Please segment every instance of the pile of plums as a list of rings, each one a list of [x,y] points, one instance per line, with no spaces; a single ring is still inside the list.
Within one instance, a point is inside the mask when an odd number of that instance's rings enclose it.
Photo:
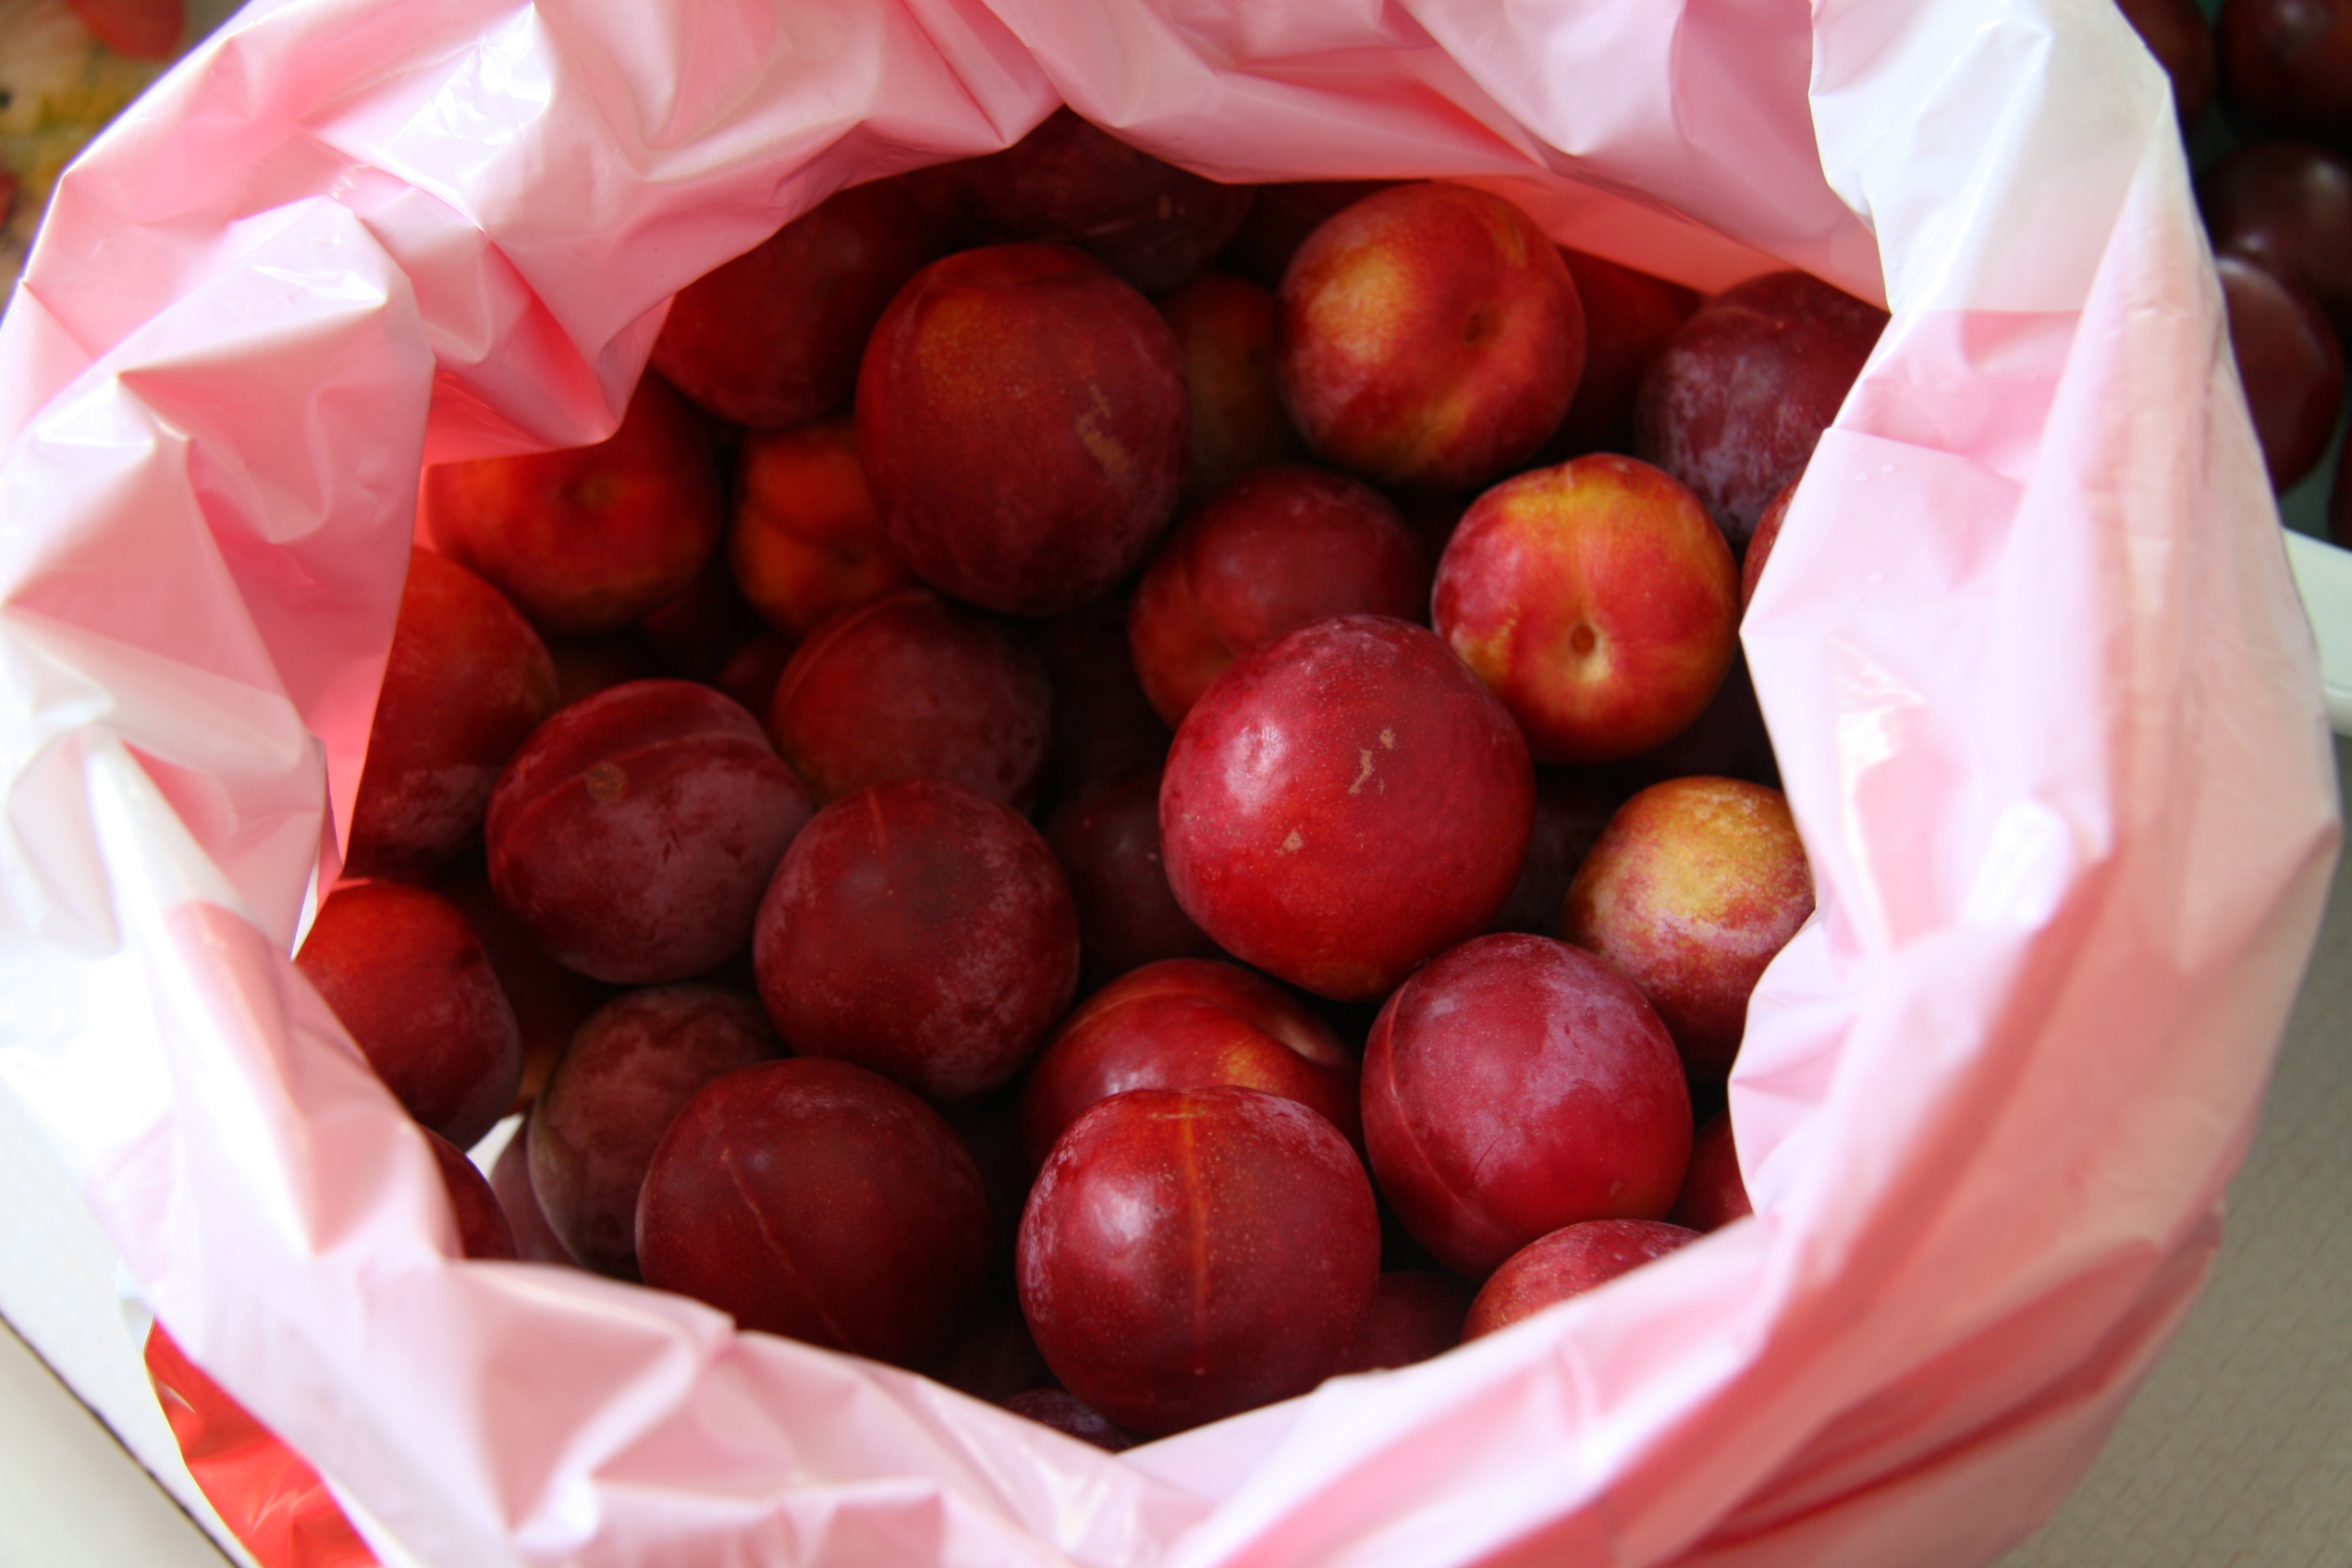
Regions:
[[[2274,492],[2284,495],[2319,472],[2336,436],[2346,385],[2345,333],[2352,330],[2352,0],[2221,0],[2211,25],[2194,0],[2119,0],[2122,9],[2171,77],[2181,124],[2197,158],[2199,199],[2219,269],[2234,355]],[[2352,483],[2339,462],[2328,487],[2327,527],[2335,543],[2352,548]],[[2218,95],[2225,125],[2211,113]]]
[[[575,1266],[691,1294],[758,1329],[918,1369],[1109,1447],[1183,1429],[1495,1330],[1746,1212],[1721,1089],[1759,973],[1812,910],[1812,883],[1736,646],[1737,620],[1795,478],[1878,337],[1884,313],[1799,273],[1756,277],[1711,299],[1551,242],[1506,201],[1445,183],[1226,187],[1168,166],[1062,111],[1006,153],[844,190],[681,293],[617,435],[593,448],[434,468],[349,835],[349,876],[325,901],[298,962],[444,1157],[466,1253]],[[485,1182],[459,1154],[514,1109],[529,1114]]]

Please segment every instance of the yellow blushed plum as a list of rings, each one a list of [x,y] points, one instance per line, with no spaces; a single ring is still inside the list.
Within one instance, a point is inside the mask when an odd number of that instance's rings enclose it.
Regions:
[[[1276,365],[1283,402],[1299,432],[1320,459],[1385,484],[1462,490],[1488,483],[1532,457],[1561,423],[1577,386],[1586,359],[1586,321],[1576,288],[1556,248],[1524,213],[1498,197],[1460,186],[1427,183],[1392,187],[1350,205],[1316,229],[1296,251],[1281,282]]]
[[[1586,765],[1619,761],[1660,746],[1696,720],[1721,684],[1735,650],[1738,574],[1721,533],[1689,490],[1660,470],[1632,459],[1598,454],[1510,479],[1483,495],[1464,517],[1440,561],[1434,594],[1434,624],[1440,636],[1492,688],[1521,726],[1539,763]]]
[[[1767,965],[1810,915],[1815,899],[1808,860],[1782,792],[1741,780],[1702,777],[1668,780],[1635,794],[1613,816],[1571,885],[1563,912],[1562,937],[1607,959],[1633,980],[1664,1021],[1693,1075],[1721,1078],[1740,1048],[1750,996]]]

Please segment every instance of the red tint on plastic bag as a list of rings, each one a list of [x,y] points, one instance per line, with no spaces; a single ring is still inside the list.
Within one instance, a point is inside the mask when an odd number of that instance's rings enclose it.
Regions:
[[[358,1535],[316,1472],[193,1365],[158,1322],[150,1331],[143,1358],[164,1412],[196,1483],[232,1533],[264,1568],[374,1568],[378,1561]]]

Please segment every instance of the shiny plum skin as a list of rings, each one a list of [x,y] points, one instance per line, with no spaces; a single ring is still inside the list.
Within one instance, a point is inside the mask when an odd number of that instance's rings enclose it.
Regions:
[[[2213,26],[2223,96],[2234,120],[2337,146],[2352,141],[2352,4],[2345,0],[2223,0]]]
[[[902,589],[834,618],[800,646],[779,678],[766,716],[779,754],[805,779],[819,805],[867,786],[916,776],[947,779],[1023,811],[1036,799],[1049,741],[1051,690],[1042,660],[1016,628],[915,587]]]
[[[556,715],[512,758],[492,798],[487,824],[490,879],[500,902],[552,957],[586,974],[616,983],[662,984],[704,973],[741,950],[775,865],[813,809],[806,787],[775,753],[755,718],[713,688],[678,680],[645,680],[610,689]]]
[[[2309,473],[2324,456],[2342,403],[2346,376],[2345,359],[2332,325],[2315,300],[2240,257],[2223,255],[2216,263],[2226,305],[2232,348],[2273,490],[2282,494]]]
[[[674,1116],[702,1086],[721,1074],[778,1055],[780,1047],[757,1002],[717,986],[683,985],[629,992],[609,1003],[583,1023],[530,1112],[530,1182],[543,1215],[571,1257],[597,1272],[629,1280],[637,1277],[634,1231],[638,1194],[655,1149]]]
[[[1220,1086],[1191,1091],[1136,1090],[1099,1102],[1067,1131],[1040,1175],[1023,1222],[1017,1268],[1023,1307],[1047,1364],[1071,1392],[1115,1423],[1151,1437],[1170,1434],[1310,1390],[1341,1365],[1372,1298],[1378,1270],[1379,1226],[1372,1191],[1360,1160],[1327,1120],[1300,1105],[1250,1089]]]
[[[786,225],[755,248],[705,275],[676,296],[652,354],[653,366],[682,393],[723,419],[757,429],[788,427],[818,418],[848,403],[867,335],[890,299],[929,257],[930,226],[901,181],[885,178],[840,191]]]
[[[708,1083],[679,1113],[655,1151],[638,1208],[636,1251],[646,1283],[684,1293],[733,1315],[740,1325],[912,1368],[930,1364],[964,1328],[987,1264],[989,1221],[981,1180],[969,1155],[938,1113],[907,1090],[849,1062],[788,1058],[740,1070]]]
[[[1454,1276],[1432,1270],[1401,1270],[1382,1273],[1360,1332],[1340,1370],[1350,1373],[1396,1368],[1427,1360],[1455,1347],[1462,1341],[1464,1323],[1474,1295],[1471,1287]]]
[[[1671,1036],[1631,982],[1594,956],[1545,937],[1508,934],[1478,937],[1445,954],[1400,987],[1375,1023],[1365,1058],[1363,1106],[1367,1149],[1382,1192],[1408,1231],[1447,1267],[1479,1279],[1536,1237],[1579,1220],[1608,1218],[1656,1219],[1672,1207],[1687,1167],[1692,1133],[1689,1094]]]
[[[1321,460],[1384,484],[1468,490],[1488,484],[1523,463],[1552,435],[1570,405],[1584,368],[1586,327],[1576,288],[1558,251],[1526,214],[1499,197],[1461,186],[1424,181],[1380,190],[1343,209],[1316,229],[1297,250],[1280,285],[1276,377],[1292,424]]]
[[[1217,945],[1186,916],[1169,888],[1159,839],[1160,772],[1155,767],[1105,781],[1067,797],[1047,824],[1047,838],[1069,882],[1080,920],[1083,976],[1096,985],[1162,959],[1217,957]]]
[[[355,878],[421,871],[446,860],[478,832],[497,772],[526,736],[556,708],[557,675],[548,649],[522,615],[487,581],[453,561],[423,549],[412,549],[353,811],[347,873]]]
[[[1362,482],[1302,463],[1260,467],[1215,493],[1162,540],[1136,585],[1130,612],[1130,640],[1138,676],[1156,710],[1176,726],[1211,681],[1241,654],[1290,630],[1335,616],[1365,612],[1409,621],[1426,620],[1434,566],[1391,505]]]
[[[463,1149],[480,1141],[512,1103],[522,1072],[522,1055],[516,1020],[481,941],[465,917],[449,900],[424,888],[380,882],[343,885],[325,900],[295,962],[349,1033],[371,1066],[413,1119]]]
[[[1096,258],[1139,291],[1156,296],[1194,278],[1232,238],[1251,207],[1254,187],[1216,183],[1131,146],[1065,108],[1058,109],[1012,147],[962,165],[960,180],[969,212],[982,232],[1000,240],[1053,242],[1073,246]]]
[[[1699,1239],[1697,1231],[1658,1220],[1603,1219],[1570,1224],[1530,1243],[1501,1265],[1487,1281],[1471,1306],[1462,1335],[1465,1342],[1496,1331],[1558,1303],[1595,1288]]]
[[[518,1256],[516,1238],[490,1182],[456,1145],[429,1129],[421,1129],[433,1153],[450,1203],[461,1256],[470,1260],[514,1261]]]
[[[1573,882],[1563,911],[1562,935],[1566,940],[1603,957],[1634,982],[1665,1022],[1692,1072],[1721,1078],[1735,1056],[1745,1029],[1748,999],[1767,965],[1808,917],[1815,904],[1809,866],[1785,799],[1777,790],[1727,778],[1692,777],[1667,780],[1633,795],[1612,818]]]
[[[1132,571],[1172,517],[1182,495],[1189,442],[1189,402],[1173,334],[1149,302],[1088,256],[1060,245],[1013,245],[965,251],[931,263],[904,287],[877,325],[862,362],[856,405],[858,448],[893,551],[921,580],[952,596],[996,610],[1040,617],[1069,609],[1104,594]]]
[[[1742,1178],[1730,1115],[1721,1111],[1700,1126],[1695,1135],[1690,1168],[1669,1220],[1704,1234],[1754,1212]]]
[[[1223,1084],[1256,1089],[1304,1104],[1329,1121],[1353,1144],[1361,1145],[1357,1061],[1330,1029],[1288,992],[1236,964],[1177,958],[1134,970],[1098,992],[1067,1018],[1041,1050],[1025,1081],[1021,1108],[1024,1142],[1033,1167],[1042,1166],[1055,1143],[1084,1112],[1113,1095],[1137,1089],[1191,1090]]]
[[[1078,975],[1078,917],[1066,881],[1041,835],[1010,809],[948,781],[917,778],[876,785],[824,808],[786,854],[759,913],[753,956],[761,998],[787,1044],[797,1052],[854,1061],[943,1103],[970,1098],[1003,1083],[1026,1061],[1070,1003]]]
[[[1770,499],[1801,471],[1857,377],[1888,319],[1888,313],[1804,273],[1782,272],[1749,279],[1712,298],[1681,327],[1656,358],[1643,380],[1635,408],[1635,455],[1668,472],[1696,493],[1735,548],[1744,547]]]
[[[2273,141],[2238,148],[2199,174],[2197,193],[2215,254],[2239,255],[2318,299],[2342,336],[2352,324],[2352,162],[2318,147]]]
[[[1486,926],[1509,895],[1525,854],[1534,813],[1534,776],[1525,740],[1502,705],[1432,632],[1387,617],[1348,616],[1309,624],[1245,653],[1194,705],[1169,755],[1160,801],[1162,848],[1171,888],[1186,913],[1227,951],[1289,982],[1334,1000],[1369,1001],[1390,991],[1416,966]]]
[[[434,537],[449,555],[499,587],[539,629],[551,635],[583,636],[617,630],[657,608],[688,588],[718,543],[723,524],[719,477],[704,417],[654,374],[640,381],[616,434],[602,444],[559,451],[438,464],[425,471],[424,511]]]

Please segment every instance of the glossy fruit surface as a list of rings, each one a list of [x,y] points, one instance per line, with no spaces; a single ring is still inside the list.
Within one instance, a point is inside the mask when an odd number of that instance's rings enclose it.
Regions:
[[[354,877],[418,873],[447,860],[479,832],[493,786],[508,757],[557,704],[557,674],[548,648],[523,616],[487,580],[443,557],[416,547],[411,557],[369,739],[365,766],[353,810],[347,872]]]
[[[1729,1113],[1720,1112],[1700,1126],[1696,1134],[1689,1170],[1669,1220],[1700,1232],[1710,1231],[1753,1212],[1741,1172]]]
[[[1812,913],[1814,900],[1809,865],[1786,802],[1778,790],[1739,780],[1698,777],[1672,779],[1636,793],[1614,815],[1571,886],[1561,933],[1569,941],[1600,955],[1632,979],[1662,1017],[1692,1071],[1721,1076],[1733,1059],[1745,1030],[1748,999],[1765,968]]]
[[[1557,1303],[1586,1292],[1699,1239],[1697,1232],[1674,1224],[1653,1220],[1603,1219],[1573,1224],[1537,1240],[1506,1261],[1488,1280],[1473,1303],[1464,1327],[1464,1341],[1495,1332]]]
[[[474,1260],[513,1261],[518,1257],[516,1238],[489,1182],[455,1144],[428,1129],[422,1130],[434,1154],[449,1201],[462,1256]]]
[[[1259,646],[1237,660],[1192,708],[1169,756],[1160,802],[1162,846],[1171,888],[1183,910],[1228,952],[1319,995],[1346,1001],[1377,998],[1437,953],[1485,927],[1508,897],[1524,858],[1533,820],[1534,778],[1523,736],[1501,704],[1433,633],[1402,621],[1361,614],[1316,622]]]
[[[444,897],[425,889],[386,881],[342,885],[325,899],[294,962],[351,1035],[374,1072],[411,1117],[463,1149],[480,1141],[511,1105],[523,1068],[519,1030],[484,946],[464,915]]]
[[[720,487],[707,421],[655,374],[641,379],[616,433],[603,443],[558,451],[438,464],[425,471],[423,506],[434,536],[445,551],[494,583],[541,630],[552,635],[582,636],[617,630],[654,610],[686,589],[718,543],[723,525]]]
[[[1047,825],[1047,838],[1069,881],[1080,919],[1083,969],[1086,982],[1100,985],[1158,960],[1218,957],[1217,946],[1184,913],[1169,887],[1160,842],[1158,810],[1161,778],[1156,767],[1108,779],[1067,796]]]
[[[638,1197],[652,1154],[678,1111],[711,1079],[779,1054],[780,1047],[756,1001],[718,986],[682,985],[632,991],[614,999],[583,1023],[530,1112],[531,1187],[541,1211],[571,1258],[600,1273],[635,1279],[635,1219]]]
[[[756,429],[789,427],[819,418],[848,403],[867,333],[898,288],[928,259],[929,226],[901,180],[883,179],[839,191],[780,228],[765,241],[687,287],[675,299],[652,354],[653,366],[689,397],[723,419]]]
[[[1352,1143],[1361,1143],[1357,1061],[1331,1030],[1291,993],[1236,964],[1179,958],[1145,966],[1116,980],[1071,1013],[1041,1051],[1027,1078],[1022,1100],[1023,1136],[1033,1166],[1042,1166],[1055,1143],[1081,1115],[1106,1097],[1134,1089],[1195,1089],[1223,1084],[1256,1089],[1296,1101],[1325,1116]]]
[[[2223,0],[2214,25],[2223,95],[2235,120],[2340,147],[2352,141],[2352,5],[2344,0]],[[2187,37],[2188,18],[2179,18],[2172,26]],[[2179,9],[2191,10],[2187,0],[2179,0]]]
[[[1635,455],[1674,475],[1695,492],[1735,546],[1744,546],[1770,499],[1804,468],[1819,438],[1844,401],[1888,320],[1887,312],[1805,273],[1781,272],[1750,278],[1712,298],[1677,331],[1646,373],[1637,399]]]
[[[1159,294],[1195,277],[1231,239],[1251,206],[1255,187],[1210,181],[1129,144],[1063,106],[1011,147],[962,165],[961,185],[969,214],[982,232],[1000,241],[1053,241],[1084,250],[1145,294]]]
[[[734,1316],[740,1325],[910,1367],[929,1364],[963,1328],[986,1266],[988,1218],[980,1179],[970,1157],[938,1113],[911,1093],[849,1062],[789,1058],[732,1072],[709,1084],[681,1109],[654,1154],[637,1214],[637,1252],[646,1283],[691,1295]]]
[[[1172,332],[1148,301],[1087,255],[1060,245],[1008,245],[962,252],[930,264],[903,288],[878,323],[862,363],[856,406],[858,448],[893,551],[920,579],[953,597],[1008,613],[1047,616],[1096,599],[1132,571],[1172,517],[1182,494],[1189,441],[1189,400]]]
[[[562,711],[534,733],[510,762],[493,796],[486,825],[490,879],[500,902],[550,955],[585,974],[618,983],[661,983],[702,974],[741,950],[776,863],[813,810],[807,788],[777,755],[753,716],[713,689],[683,680],[643,680],[615,687]]]
[[[1256,469],[1216,492],[1174,528],[1155,552],[1134,589],[1129,635],[1138,675],[1155,707],[1168,723],[1176,726],[1213,680],[1243,652],[1312,621],[1357,612],[1426,622],[1434,565],[1389,501],[1358,480],[1305,464],[1278,464]]]
[[[1722,534],[1690,489],[1657,467],[1616,454],[1595,454],[1505,480],[1481,496],[1463,517],[1439,564],[1432,604],[1435,630],[1511,710],[1538,763],[1590,765],[1619,761],[1656,748],[1691,726],[1720,689],[1732,659],[1737,632],[1737,568]]]
[[[1050,741],[1050,689],[1043,662],[1017,624],[953,603],[926,589],[910,586],[835,616],[798,648],[780,674],[765,716],[778,752],[806,781],[819,805],[873,784],[921,776],[949,780],[1023,811],[1035,802]]]
[[[2266,141],[2240,147],[2199,173],[2198,197],[2215,254],[2240,255],[2317,298],[2342,335],[2352,323],[2352,161],[2318,147],[2292,141]]]
[[[1341,1366],[1372,1298],[1378,1270],[1378,1221],[1370,1186],[1356,1155],[1323,1118],[1292,1102],[1239,1087],[1178,1092],[1141,1089],[1100,1102],[1068,1131],[1037,1180],[1022,1229],[1017,1273],[1023,1305],[1046,1361],[1068,1390],[1112,1421],[1148,1436],[1163,1436],[1309,1390]]]
[[[1459,1345],[1473,1293],[1471,1287],[1454,1275],[1427,1269],[1383,1272],[1357,1338],[1341,1369],[1348,1373],[1399,1367],[1431,1358]]]
[[[1383,190],[1348,206],[1316,229],[1295,253],[1281,282],[1276,374],[1292,423],[1321,460],[1382,484],[1469,490],[1489,483],[1534,455],[1559,426],[1583,374],[1586,327],[1576,288],[1557,250],[1526,214],[1503,199],[1463,186],[1424,181]]]
[[[914,778],[876,785],[845,797],[817,815],[783,859],[759,912],[753,958],[761,998],[788,1045],[797,1052],[853,1061],[940,1102],[964,1100],[1001,1084],[1025,1062],[1069,1005],[1078,974],[1078,916],[1066,882],[1043,837],[1012,811],[951,782]]]
[[[1402,986],[1376,1022],[1365,1058],[1364,1107],[1366,1145],[1381,1189],[1408,1231],[1449,1268],[1476,1280],[1537,1236],[1585,1219],[1662,1217],[1672,1205],[1687,1167],[1692,1132],[1689,1094],[1670,1035],[1631,981],[1592,955],[1548,938],[1515,934],[1483,937],[1452,949]]]

